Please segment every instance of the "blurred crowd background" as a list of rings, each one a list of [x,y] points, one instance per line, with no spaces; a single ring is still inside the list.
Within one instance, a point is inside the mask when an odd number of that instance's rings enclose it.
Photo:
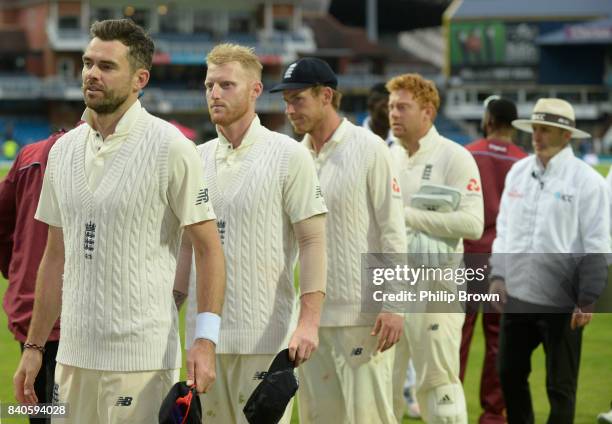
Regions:
[[[339,88],[343,93],[342,112],[358,124],[367,116],[367,97],[370,87],[400,73],[417,72],[435,81],[444,99],[436,124],[439,132],[463,145],[477,137],[485,98],[496,93],[517,103],[520,117],[527,117],[539,97],[560,97],[573,103],[579,126],[594,136],[576,145],[576,152],[591,163],[612,164],[612,0],[603,0],[205,0],[0,0],[0,159],[12,161],[21,146],[43,138],[58,128],[71,128],[79,119],[84,108],[80,86],[81,54],[88,41],[88,28],[95,20],[128,17],[147,29],[157,43],[151,80],[141,100],[148,110],[180,126],[189,137],[199,143],[215,136],[206,112],[203,85],[206,55],[217,42],[228,41],[253,46],[264,65],[264,84],[267,89],[280,80],[283,67],[301,56],[317,56],[327,61],[339,76]],[[285,119],[283,98],[265,93],[257,104],[262,123],[272,129],[291,134],[291,129]],[[527,137],[518,142],[530,149]]]

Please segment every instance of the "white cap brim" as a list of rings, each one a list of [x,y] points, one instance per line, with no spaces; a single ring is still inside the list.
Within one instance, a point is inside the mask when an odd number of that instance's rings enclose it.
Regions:
[[[518,129],[529,133],[533,133],[533,129],[532,125],[536,124],[539,125],[546,125],[555,127],[567,130],[572,133],[572,138],[582,139],[587,138],[591,138],[590,134],[584,131],[565,125],[552,122],[544,121],[540,121],[528,119],[518,119],[513,121],[512,120],[512,125]]]

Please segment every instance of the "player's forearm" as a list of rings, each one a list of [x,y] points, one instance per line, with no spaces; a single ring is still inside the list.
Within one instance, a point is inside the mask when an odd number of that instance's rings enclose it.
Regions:
[[[460,210],[446,213],[431,211],[424,211],[407,206],[405,209],[406,226],[410,229],[423,232],[430,235],[438,237],[476,240],[481,237],[484,227],[484,221],[482,217],[476,214],[472,214],[466,211]]]
[[[37,277],[35,293],[35,299],[32,318],[28,333],[27,342],[43,346],[46,342],[61,312],[61,308],[62,278],[64,266],[64,258],[51,255],[46,252],[41,262]]]
[[[216,244],[212,242],[206,245],[199,247],[194,246],[195,259],[196,263],[197,295],[198,313],[205,312],[211,312],[220,315],[223,307],[226,281],[225,260],[220,243],[217,236]]]
[[[599,298],[605,289],[608,279],[608,266],[605,254],[594,253],[592,254],[587,253],[578,263],[577,281],[578,287],[574,287],[574,292],[577,293],[577,306],[582,307],[594,304]]]
[[[326,275],[327,265],[326,248],[325,225],[326,216],[322,214],[304,220],[294,225],[294,230],[299,248],[300,274],[300,291],[301,295],[318,292],[325,293],[326,287]]]
[[[302,295],[300,299],[300,312],[298,322],[298,326],[305,326],[318,327],[320,323],[321,313],[324,298],[324,294],[321,292],[310,292]]]
[[[192,257],[193,251],[191,243],[188,236],[184,234],[179,252],[173,290],[173,294],[177,308],[179,309],[187,297],[189,289],[189,280],[191,271]]]

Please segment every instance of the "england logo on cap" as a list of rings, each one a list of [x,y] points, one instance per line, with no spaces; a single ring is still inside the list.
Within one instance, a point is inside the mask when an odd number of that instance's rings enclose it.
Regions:
[[[292,63],[287,69],[283,77],[284,79],[291,78],[291,76],[297,64],[298,63]]]

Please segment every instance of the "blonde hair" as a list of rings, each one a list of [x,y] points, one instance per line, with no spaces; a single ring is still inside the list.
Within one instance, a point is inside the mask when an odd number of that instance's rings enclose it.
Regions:
[[[406,90],[412,93],[414,99],[422,108],[429,104],[433,106],[435,112],[438,111],[440,104],[440,99],[438,91],[433,81],[425,79],[421,75],[413,73],[410,73],[397,76],[388,81],[385,86],[389,92],[401,90]]]
[[[259,81],[261,80],[262,70],[263,67],[254,51],[254,48],[231,43],[224,43],[216,46],[211,50],[207,56],[207,63],[217,65],[222,65],[231,62],[238,62],[242,67],[245,70],[253,73]]]
[[[331,101],[331,104],[334,109],[335,110],[339,110],[340,105],[342,97],[342,93],[341,93],[335,89],[328,87],[331,88],[333,93]],[[312,87],[311,88],[313,95],[313,96],[318,97],[323,87],[326,87],[322,85],[317,85]]]

